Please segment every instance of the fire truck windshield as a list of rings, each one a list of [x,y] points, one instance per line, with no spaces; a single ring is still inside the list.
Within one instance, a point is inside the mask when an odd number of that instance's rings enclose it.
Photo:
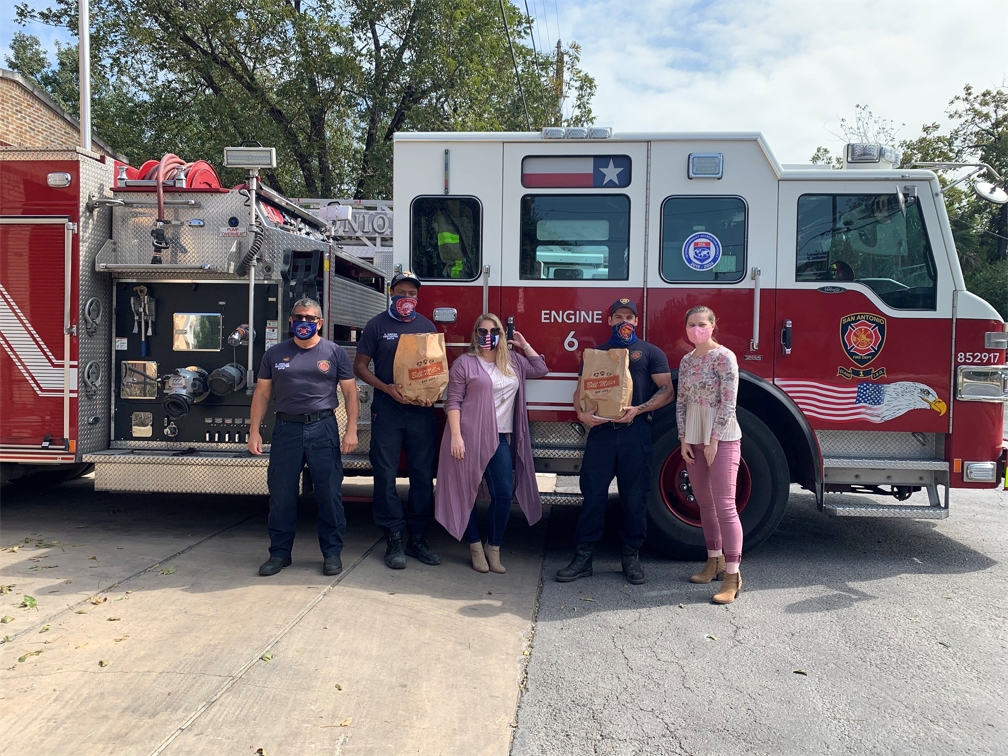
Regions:
[[[854,281],[868,286],[889,306],[899,309],[936,309],[937,279],[934,260],[919,204],[912,198],[908,198],[905,217],[893,195],[803,195],[798,202],[796,281]]]

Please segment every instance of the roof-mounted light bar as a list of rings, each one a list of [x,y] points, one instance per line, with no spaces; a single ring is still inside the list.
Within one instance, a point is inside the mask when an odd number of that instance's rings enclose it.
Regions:
[[[863,143],[848,143],[846,147],[846,164],[876,164],[887,163],[894,167],[900,162],[902,155],[895,148],[879,144]]]
[[[542,139],[574,139],[579,140],[590,139],[594,140],[601,139],[612,139],[613,131],[612,127],[593,127],[544,127],[541,132]]]

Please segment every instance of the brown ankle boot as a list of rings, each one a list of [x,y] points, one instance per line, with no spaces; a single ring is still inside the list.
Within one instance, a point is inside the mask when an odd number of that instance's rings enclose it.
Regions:
[[[741,572],[734,573],[726,573],[724,579],[721,590],[713,596],[713,602],[717,604],[728,604],[734,601],[741,589],[742,583]]]
[[[706,564],[702,571],[690,577],[691,583],[703,584],[707,584],[713,579],[723,580],[725,572],[725,559],[723,554],[716,557],[708,557]]]
[[[473,569],[479,573],[489,573],[489,567],[484,552],[482,542],[470,543],[470,552]]]
[[[487,563],[490,571],[500,574],[503,574],[507,571],[500,561],[500,546],[493,546],[487,543],[484,550]]]

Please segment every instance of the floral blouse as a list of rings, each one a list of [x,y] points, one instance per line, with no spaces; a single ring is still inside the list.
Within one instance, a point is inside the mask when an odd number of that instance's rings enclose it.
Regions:
[[[741,439],[742,434],[736,418],[736,405],[739,381],[737,359],[732,351],[723,346],[719,346],[705,355],[699,356],[694,352],[687,353],[681,360],[678,378],[678,392],[676,410],[679,438],[690,444],[708,444],[711,440],[722,441],[735,441]]]

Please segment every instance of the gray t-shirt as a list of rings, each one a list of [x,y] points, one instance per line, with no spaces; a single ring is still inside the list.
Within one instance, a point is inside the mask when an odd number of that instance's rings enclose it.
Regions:
[[[263,356],[258,373],[258,379],[273,380],[274,407],[276,411],[292,414],[308,414],[333,409],[338,406],[337,389],[339,381],[353,378],[351,362],[345,349],[331,341],[323,338],[313,347],[306,349],[299,347],[292,338],[269,348]]]

